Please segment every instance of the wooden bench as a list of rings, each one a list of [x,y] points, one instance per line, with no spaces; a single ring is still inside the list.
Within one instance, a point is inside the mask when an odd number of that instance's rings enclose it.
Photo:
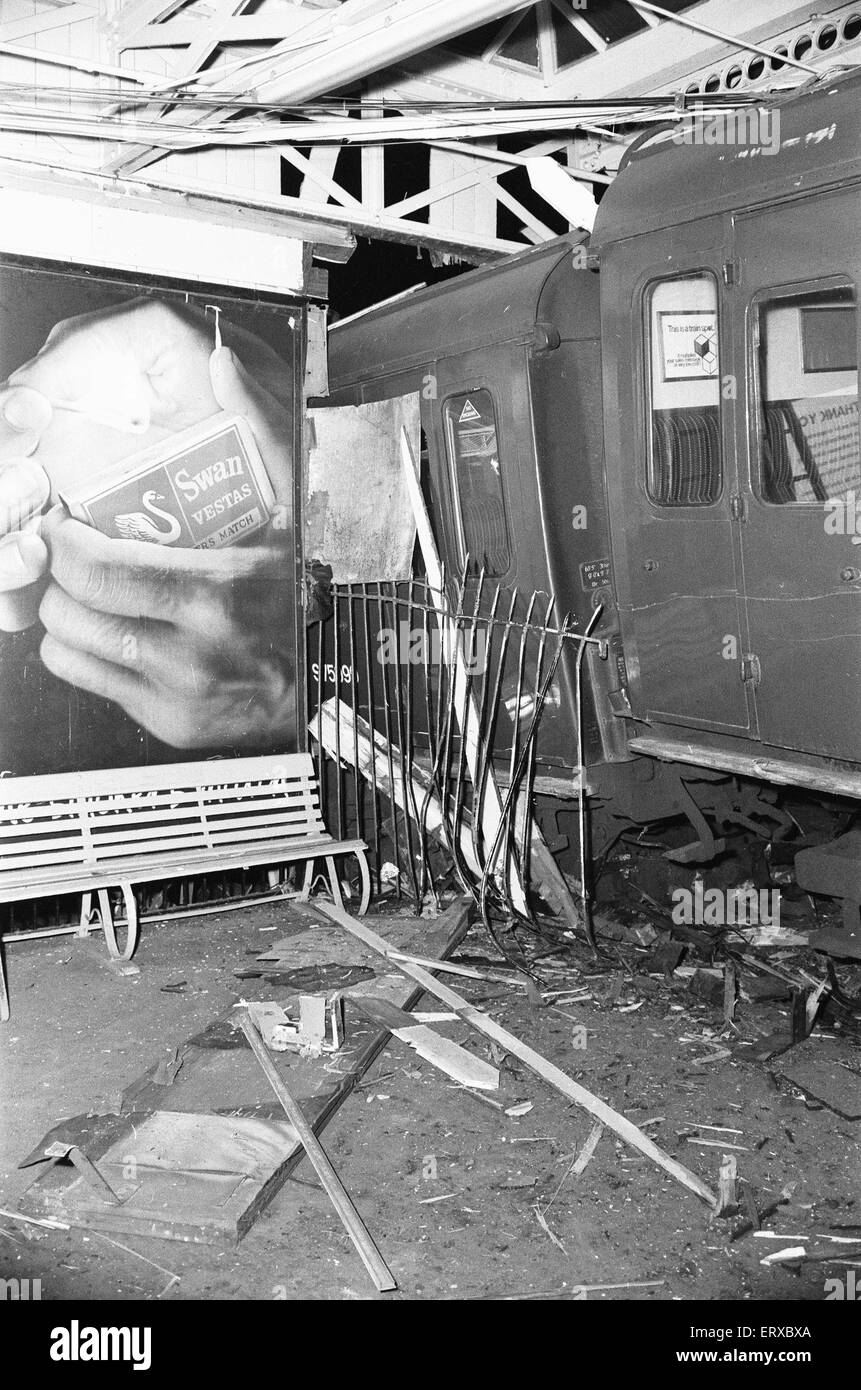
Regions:
[[[359,839],[338,841],[327,832],[321,813],[318,783],[311,755],[304,753],[0,780],[0,903],[81,892],[80,933],[86,934],[91,920],[93,894],[98,896],[100,922],[111,957],[130,960],[137,944],[140,926],[134,884],[260,865],[273,867],[304,860],[305,869],[300,898],[307,899],[312,886],[316,860],[325,858],[333,900],[342,906],[335,856],[356,854],[363,886],[359,914],[366,912],[371,894],[365,843]],[[126,941],[120,948],[108,890],[120,889],[126,906]],[[8,996],[0,942],[0,1020],[9,1018]]]

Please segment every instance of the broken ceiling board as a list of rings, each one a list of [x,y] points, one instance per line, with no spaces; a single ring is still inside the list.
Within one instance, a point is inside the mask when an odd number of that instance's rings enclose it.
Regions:
[[[98,1160],[97,1170],[120,1200],[116,1205],[104,1200],[84,1175],[54,1168],[29,1194],[28,1208],[89,1228],[199,1243],[241,1238],[277,1186],[281,1169],[295,1151],[298,1136],[290,1122],[167,1111],[150,1114],[130,1135],[121,1136]]]
[[[780,1068],[782,1076],[811,1099],[818,1102],[847,1120],[861,1120],[861,1068],[851,1070],[843,1064],[848,1056],[845,1043],[832,1044],[829,1039],[816,1039],[799,1045],[794,1049]]]
[[[404,482],[401,455],[401,433],[406,430],[416,459],[420,450],[420,408],[418,394],[413,394],[358,406],[312,408],[308,412],[306,554],[331,564],[335,583],[410,580],[416,528],[409,493]]]

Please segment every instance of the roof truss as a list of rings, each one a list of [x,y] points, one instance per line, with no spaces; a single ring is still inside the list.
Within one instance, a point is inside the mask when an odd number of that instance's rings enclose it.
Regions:
[[[337,0],[93,0],[34,0],[3,0],[0,51],[0,156],[174,189],[218,191],[229,198],[283,209],[285,217],[329,220],[337,231],[407,240],[476,262],[558,234],[567,224],[528,185],[521,158],[554,158],[579,177],[610,180],[628,142],[646,120],[672,113],[672,105],[653,111],[615,108],[624,97],[671,95],[708,73],[760,54],[765,71],[761,85],[795,83],[811,72],[858,56],[858,45],[842,43],[795,59],[789,48],[797,33],[831,22],[837,29],[854,6],[828,3],[812,21],[809,12],[782,0],[749,0],[741,16],[737,0],[705,0],[695,5],[618,0],[590,9],[570,0]],[[560,34],[569,30],[583,42],[579,61],[561,61]],[[406,183],[400,146],[409,140],[425,148]],[[786,49],[784,65],[772,73],[766,55]],[[459,109],[433,113],[424,104],[458,103]],[[596,104],[591,110],[566,107],[574,96]],[[24,84],[36,73],[36,97],[24,98]],[[474,102],[497,103],[496,111],[468,107]],[[742,81],[739,92],[756,91],[756,82]]]

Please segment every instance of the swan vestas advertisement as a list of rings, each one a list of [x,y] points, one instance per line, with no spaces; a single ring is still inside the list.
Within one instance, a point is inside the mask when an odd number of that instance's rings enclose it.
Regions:
[[[71,515],[96,527],[107,536],[198,548],[222,547],[265,527],[271,519],[274,496],[252,432],[242,417],[224,414],[171,438],[166,444],[134,456],[117,481],[116,470],[86,483],[77,495],[69,489],[60,494]]]
[[[287,751],[297,744],[294,466],[297,432],[293,398],[302,319],[301,306],[130,284],[102,277],[0,262],[0,775],[10,777]]]

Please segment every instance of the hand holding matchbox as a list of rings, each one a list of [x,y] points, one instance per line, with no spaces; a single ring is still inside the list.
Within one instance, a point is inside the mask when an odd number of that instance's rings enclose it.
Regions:
[[[14,373],[0,393],[0,630],[16,631],[35,623],[50,555],[40,534],[41,515],[51,503],[62,505],[72,517],[116,540],[144,542],[186,550],[215,550],[240,544],[268,526],[278,492],[289,497],[290,417],[269,387],[283,383],[283,365],[260,340],[230,329],[253,373],[216,334],[216,351],[203,316],[153,300],[137,300],[96,322],[86,317],[59,325],[38,354]],[[267,464],[262,458],[255,427],[267,443]],[[261,426],[258,398],[265,400],[266,417]]]
[[[38,734],[24,747],[21,729],[37,725],[41,710],[57,733],[58,757],[75,767],[109,755],[118,766],[159,755],[159,746],[206,753],[282,747],[296,736],[296,560],[291,527],[296,426],[293,398],[302,343],[301,317],[250,302],[230,301],[230,322],[219,305],[196,305],[186,295],[136,293],[124,300],[112,285],[109,302],[93,310],[93,293],[88,283],[69,298],[84,311],[55,323],[46,337],[22,335],[30,357],[6,355],[7,380],[0,384],[0,628],[13,633],[39,624],[32,640],[0,643],[6,677],[6,721],[19,767],[37,765],[42,754]]]
[[[267,526],[276,499],[252,431],[244,417],[221,411],[206,420],[124,460],[78,486],[65,487],[58,495],[72,516],[112,538],[211,550],[234,544]],[[39,580],[48,567],[48,551],[39,533],[41,516],[50,496],[50,480],[36,462],[21,458],[9,461],[0,472],[0,631],[16,631],[32,625],[36,620],[40,596]]]

